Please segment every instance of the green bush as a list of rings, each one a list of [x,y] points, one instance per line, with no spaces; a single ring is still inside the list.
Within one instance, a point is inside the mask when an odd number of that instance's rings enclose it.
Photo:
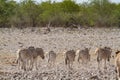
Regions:
[[[45,26],[50,23],[51,23],[51,26],[58,27],[60,26],[69,27],[76,25],[86,26],[95,27],[93,26],[103,27],[120,26],[120,3],[118,4],[112,3],[108,0],[92,0],[88,3],[83,3],[79,4],[74,1],[76,0],[64,0],[61,2],[52,2],[49,0],[44,2],[38,3],[34,1],[36,0],[22,0],[21,2],[17,3],[16,1],[10,0],[0,0],[0,27],[28,27]]]

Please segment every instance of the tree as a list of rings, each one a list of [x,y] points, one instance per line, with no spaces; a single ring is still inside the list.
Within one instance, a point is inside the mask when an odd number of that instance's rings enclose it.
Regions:
[[[93,14],[96,22],[95,22],[97,26],[107,26],[109,24],[109,20],[112,14],[112,11],[113,9],[109,0],[92,0],[91,3],[91,5],[93,9],[91,10],[93,10]]]
[[[10,26],[9,20],[10,22],[10,17],[12,17],[15,13],[14,8],[15,10],[16,4],[16,2],[14,1],[0,0],[0,27],[6,27]]]
[[[30,26],[35,27],[37,24],[38,17],[40,13],[38,5],[34,2],[36,1],[28,0],[24,0],[24,1],[20,3],[19,7],[19,11],[18,16],[19,14],[18,18],[19,18],[24,21],[22,22],[28,25],[26,26]]]

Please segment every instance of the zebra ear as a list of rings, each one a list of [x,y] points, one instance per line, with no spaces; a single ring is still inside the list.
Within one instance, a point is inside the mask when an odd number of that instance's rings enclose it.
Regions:
[[[118,49],[116,53],[115,51],[116,56],[119,52],[120,54],[120,51]]]

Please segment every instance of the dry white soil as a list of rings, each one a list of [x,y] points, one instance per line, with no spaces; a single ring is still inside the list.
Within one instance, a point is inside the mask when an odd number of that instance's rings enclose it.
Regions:
[[[51,28],[51,32],[44,34],[45,33],[45,29],[43,28],[30,28],[22,29],[10,28],[12,29],[4,28],[0,28],[0,80],[116,80],[116,76],[114,64],[114,58],[111,59],[110,64],[107,65],[107,70],[104,70],[102,65],[101,70],[101,71],[99,74],[97,67],[96,54],[95,56],[94,52],[97,47],[103,47],[107,46],[112,48],[113,52],[112,53],[114,56],[115,51],[120,50],[120,29],[118,28],[93,28],[83,29],[85,28],[79,29],[75,29],[73,30],[61,28]],[[17,56],[16,51],[20,48],[27,47],[31,46],[39,47],[43,48],[45,52],[47,52],[51,50],[55,51],[58,54],[56,62],[56,66],[54,66],[53,68],[49,68],[48,69],[47,56],[45,60],[40,60],[39,63],[40,63],[39,70],[35,70],[27,72],[25,72],[21,70],[19,70],[17,64],[15,63],[16,57]],[[72,49],[76,50],[80,49],[80,50],[85,48],[86,47],[91,48],[90,52],[91,56],[91,61],[86,65],[78,64],[78,62],[76,60],[75,62],[72,70],[67,69],[64,63],[64,57],[62,53],[65,49],[69,50]]]

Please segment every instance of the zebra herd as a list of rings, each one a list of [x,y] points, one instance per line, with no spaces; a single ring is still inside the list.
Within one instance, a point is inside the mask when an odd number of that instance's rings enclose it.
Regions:
[[[36,48],[32,46],[31,46],[27,48],[20,49],[17,51],[18,59],[17,57],[17,62],[19,66],[19,68],[24,70],[25,71],[32,70],[35,65],[36,70],[37,68],[38,70],[38,65],[37,60],[38,62],[38,56],[40,56],[43,60],[45,57],[45,53],[43,49],[41,48]],[[78,51],[72,50],[68,50],[67,52],[67,50],[64,52],[63,53],[65,57],[64,59],[65,63],[69,68],[70,70],[72,67],[73,63],[75,60],[76,55],[78,52],[78,62],[80,62],[80,59],[84,65],[85,64],[90,61],[90,57],[91,57],[89,53],[90,49],[91,48],[86,48],[82,50],[76,50]],[[95,50],[95,54],[97,54],[97,59],[96,57],[98,64],[98,68],[100,71],[100,64],[102,61],[103,59],[104,61],[104,69],[108,68],[106,66],[106,61],[110,61],[112,50],[110,47],[104,47],[102,48],[98,48]],[[48,54],[48,62],[50,65],[50,66],[54,65],[57,57],[57,54],[53,51],[49,51]],[[116,54],[115,63],[116,69],[116,73],[117,71],[120,78],[120,51],[117,51]]]

